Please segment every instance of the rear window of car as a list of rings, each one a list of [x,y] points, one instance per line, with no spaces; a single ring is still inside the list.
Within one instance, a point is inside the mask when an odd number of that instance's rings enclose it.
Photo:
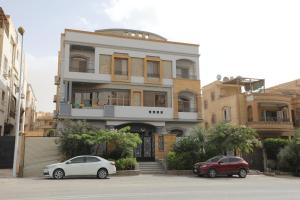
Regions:
[[[86,162],[99,162],[100,160],[98,158],[94,157],[87,157],[86,160]]]
[[[84,163],[85,161],[85,157],[79,157],[75,158],[70,161],[72,164],[75,163]]]
[[[207,162],[216,162],[220,160],[223,156],[216,156],[206,161]]]
[[[232,157],[228,159],[231,161],[229,162],[240,162],[241,160],[241,159],[236,157]]]

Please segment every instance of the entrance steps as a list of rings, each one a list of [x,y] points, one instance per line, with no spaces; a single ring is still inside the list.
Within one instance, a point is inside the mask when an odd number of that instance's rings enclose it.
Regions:
[[[142,174],[164,174],[165,172],[165,171],[161,163],[157,162],[138,162],[141,175]]]

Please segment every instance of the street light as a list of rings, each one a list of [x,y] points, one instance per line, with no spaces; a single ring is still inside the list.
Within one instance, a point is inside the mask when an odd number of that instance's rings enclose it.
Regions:
[[[16,119],[15,134],[15,144],[14,151],[13,170],[13,176],[16,177],[17,177],[17,163],[18,159],[19,141],[20,117],[21,101],[23,89],[23,83],[22,79],[24,78],[23,73],[23,36],[25,32],[25,31],[23,27],[19,27],[18,30],[18,31],[21,36],[21,52],[20,69],[19,86],[18,97],[17,101],[15,119]]]

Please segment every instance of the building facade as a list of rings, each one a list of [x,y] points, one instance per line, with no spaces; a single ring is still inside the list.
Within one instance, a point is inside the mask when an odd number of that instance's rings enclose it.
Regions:
[[[299,111],[300,87],[299,80],[294,81],[265,89],[263,79],[243,78],[244,77],[229,78],[225,77],[222,82],[220,79],[207,85],[202,88],[203,96],[204,127],[208,128],[215,125],[216,123],[225,122],[231,123],[235,125],[244,125],[253,128],[257,130],[261,138],[275,137],[290,138],[293,136],[295,128],[299,127],[300,112]]]
[[[10,16],[5,14],[0,6],[0,92],[1,96],[0,115],[0,135],[14,135],[15,129],[15,125],[16,105],[20,75],[19,68],[20,70],[21,52],[21,38],[18,34],[13,24]],[[24,112],[24,103],[21,109],[21,117]]]
[[[130,126],[132,131],[140,134],[143,143],[135,150],[136,157],[141,160],[147,160],[162,159],[171,143],[175,141],[176,135],[181,136],[187,133],[190,128],[198,124],[201,120],[201,101],[199,71],[199,58],[198,45],[170,41],[156,34],[142,31],[123,29],[107,29],[90,32],[66,29],[61,36],[61,45],[59,53],[58,74],[55,78],[55,84],[57,84],[57,94],[53,97],[56,104],[55,115],[58,119],[58,128],[63,127],[63,119],[74,119],[85,120],[94,126],[100,128],[121,128],[125,126]]]

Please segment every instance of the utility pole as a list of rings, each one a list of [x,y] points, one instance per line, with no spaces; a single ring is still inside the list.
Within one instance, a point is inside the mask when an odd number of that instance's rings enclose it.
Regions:
[[[15,118],[16,122],[15,129],[15,144],[14,151],[13,170],[13,177],[17,177],[17,165],[19,153],[19,140],[20,130],[19,132],[20,126],[20,115],[21,105],[21,101],[23,90],[23,81],[22,79],[24,78],[23,73],[23,36],[25,31],[23,27],[19,27],[18,30],[21,36],[21,52],[20,69],[19,74],[20,72],[19,81],[18,98],[16,104],[16,113]]]

